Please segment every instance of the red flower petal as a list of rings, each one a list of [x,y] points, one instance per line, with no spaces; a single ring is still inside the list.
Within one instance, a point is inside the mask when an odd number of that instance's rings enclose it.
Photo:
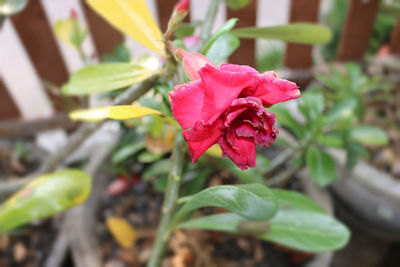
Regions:
[[[239,137],[235,138],[234,142],[235,146],[234,147],[227,141],[226,137],[222,136],[218,141],[219,145],[220,145],[223,152],[222,156],[228,156],[240,169],[244,170],[248,167],[256,167],[256,145],[253,138],[245,137]]]
[[[185,84],[176,86],[173,91],[169,92],[169,96],[171,101],[171,105],[173,117],[176,119],[183,129],[187,129],[193,127],[196,121],[200,120],[201,111],[203,104],[204,95],[200,79],[196,81],[190,82]]]
[[[270,71],[263,74],[259,75],[259,83],[257,87],[249,88],[243,92],[244,95],[249,96],[254,96],[260,98],[264,106],[270,106],[274,104],[286,101],[292,99],[300,97],[300,91],[295,83],[284,79],[277,78],[276,74]]]
[[[221,64],[220,69],[225,71],[236,72],[248,72],[253,73],[258,75],[259,74],[258,71],[253,68],[249,66],[244,65],[226,64]]]
[[[233,100],[237,98],[244,88],[257,86],[257,77],[254,73],[248,72],[235,72],[220,70],[209,65],[205,65],[199,72],[203,84],[204,94],[204,101],[202,111],[202,118],[208,118],[204,120],[208,123],[211,123],[223,113],[231,104]]]
[[[197,121],[192,129],[183,132],[184,137],[188,143],[190,152],[192,159],[192,164],[210,147],[216,143],[220,137],[222,133],[222,129],[223,125],[222,120],[218,119],[214,123],[210,125],[206,124],[202,121]]]

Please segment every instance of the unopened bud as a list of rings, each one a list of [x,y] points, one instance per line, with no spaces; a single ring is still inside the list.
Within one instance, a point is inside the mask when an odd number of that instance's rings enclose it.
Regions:
[[[187,52],[184,50],[180,50],[178,54],[178,56],[183,59],[182,60],[183,67],[190,80],[195,80],[200,79],[198,72],[203,67],[208,64],[212,66],[217,67],[213,62],[206,57],[199,53],[195,53]]]
[[[180,13],[187,12],[189,8],[190,2],[190,0],[180,0],[176,6],[175,5],[175,10]]]
[[[70,18],[75,19],[79,18],[78,17],[77,11],[73,8],[71,8],[70,11]]]

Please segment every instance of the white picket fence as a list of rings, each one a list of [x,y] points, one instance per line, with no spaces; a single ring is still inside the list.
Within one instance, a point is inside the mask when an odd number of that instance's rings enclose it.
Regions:
[[[0,76],[20,112],[23,119],[33,119],[47,117],[52,115],[54,111],[51,101],[45,92],[41,81],[25,49],[25,46],[19,37],[12,23],[7,18],[0,32]],[[258,4],[256,24],[259,26],[267,26],[283,24],[287,23],[289,10],[290,0],[258,0]],[[71,8],[75,9],[81,22],[85,25],[87,24],[81,1],[77,0],[30,0],[33,1],[40,1],[45,11],[47,20],[49,24],[53,25],[57,20],[67,18]],[[83,63],[74,49],[57,40],[57,45],[69,74],[82,67]],[[203,19],[205,15],[206,8],[211,0],[192,0],[191,9],[191,21]],[[147,49],[128,37],[125,37],[126,45],[134,55],[139,55],[150,52]],[[216,20],[215,29],[219,27],[226,19],[226,8],[222,0],[221,5]],[[83,46],[86,53],[93,54],[95,50],[92,38],[90,32]],[[149,6],[153,15],[157,19],[157,8],[155,0],[147,0]],[[327,9],[331,0],[323,0],[320,10]],[[257,42],[258,49],[265,46],[265,42]]]

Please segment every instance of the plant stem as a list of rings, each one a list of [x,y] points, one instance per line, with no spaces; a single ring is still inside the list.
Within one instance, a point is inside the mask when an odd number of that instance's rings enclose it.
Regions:
[[[207,41],[211,35],[212,27],[214,24],[215,19],[218,9],[220,1],[221,0],[212,0],[209,5],[205,20],[201,29],[200,37],[201,37],[203,41]]]
[[[152,254],[147,266],[150,267],[159,267],[167,244],[171,233],[170,227],[172,218],[176,207],[176,203],[179,193],[180,181],[181,183],[183,166],[184,162],[185,146],[184,140],[182,134],[178,132],[175,139],[175,143],[174,148],[172,154],[172,164],[169,175],[166,189],[164,202],[162,208],[162,214],[160,223],[158,229],[155,242],[153,247]]]

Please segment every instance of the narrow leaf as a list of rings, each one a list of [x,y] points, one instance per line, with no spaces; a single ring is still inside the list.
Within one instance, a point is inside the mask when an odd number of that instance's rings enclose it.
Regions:
[[[157,72],[157,70],[150,69],[138,64],[120,63],[102,63],[104,64],[91,65],[83,68],[74,73],[70,78],[67,84],[63,86],[62,91],[64,94],[71,95],[85,95],[95,93],[105,92],[118,89],[123,88],[142,81],[146,79]]]
[[[207,57],[216,64],[218,65],[220,64],[226,59],[239,47],[240,43],[239,39],[234,35],[231,33],[224,33],[224,34],[219,37],[219,38],[215,40],[207,51],[206,56]]]
[[[110,24],[148,48],[164,56],[164,50],[165,48],[161,32],[151,14],[148,8],[145,0],[137,0],[133,1],[129,0],[87,0],[88,4],[98,13],[107,20]]]
[[[45,218],[82,203],[88,196],[91,190],[91,178],[85,173],[79,170],[70,169],[59,171],[54,173],[43,175],[35,179],[15,194],[0,206],[0,234],[31,221]]]
[[[288,42],[296,43],[309,44],[326,44],[331,40],[332,34],[329,28],[320,25],[309,23],[294,23],[292,24],[259,28],[260,27],[255,27],[239,28],[231,32],[240,38],[247,38],[252,39],[257,38],[276,39]]]
[[[205,45],[201,52],[202,54],[206,54],[213,44],[219,37],[228,32],[233,28],[238,20],[237,18],[233,18],[229,20],[222,26],[220,27],[216,33],[214,33]]]
[[[158,111],[147,107],[138,106],[136,105],[122,105],[116,106],[93,108],[91,109],[72,111],[68,116],[73,120],[89,121],[94,122],[100,121],[105,119],[124,120],[128,119],[137,118],[147,115],[159,115],[162,113]]]

